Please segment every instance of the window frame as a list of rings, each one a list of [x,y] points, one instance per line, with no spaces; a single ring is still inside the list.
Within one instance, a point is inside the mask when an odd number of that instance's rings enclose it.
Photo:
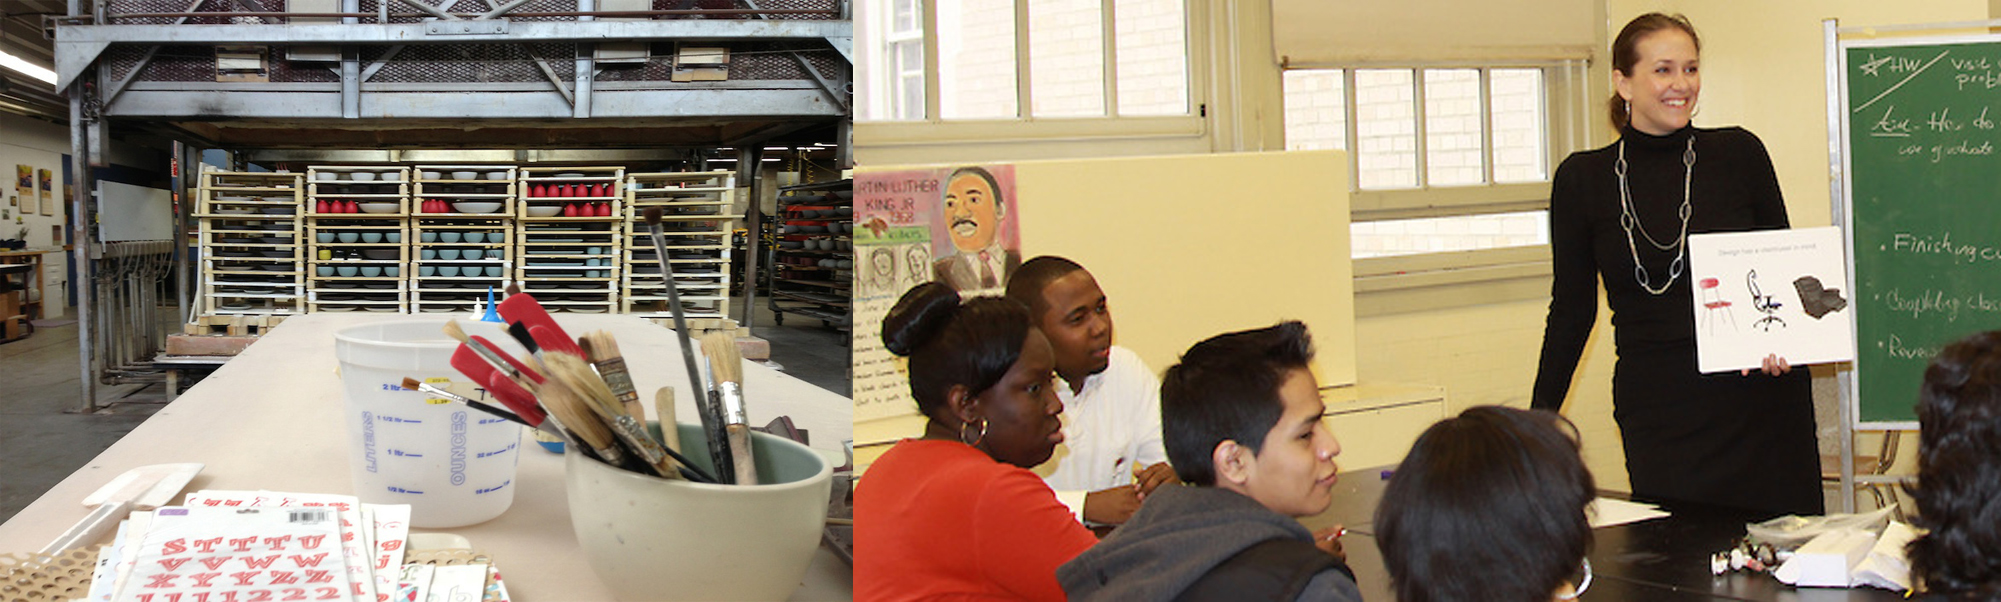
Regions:
[[[1206,48],[1206,29],[1199,17],[1201,0],[1182,0],[1182,14],[1186,112],[1176,115],[1121,115],[1119,111],[1118,48],[1116,0],[1100,0],[1103,72],[1101,80],[1102,115],[1035,117],[1028,2],[1013,1],[1015,116],[995,118],[943,118],[942,109],[938,35],[938,0],[918,0],[924,57],[924,105],[921,119],[857,119],[882,134],[885,142],[920,144],[927,140],[943,141],[1104,139],[1202,135],[1206,110],[1201,93],[1206,83],[1206,71],[1197,49]],[[885,33],[893,26],[893,9],[882,21]],[[894,102],[885,106],[885,112],[893,112]],[[1020,126],[1036,124],[1025,131]]]
[[[1472,216],[1548,209],[1548,199],[1556,169],[1568,154],[1586,148],[1595,132],[1591,121],[1599,118],[1589,55],[1541,59],[1455,60],[1393,62],[1293,63],[1282,65],[1282,70],[1342,70],[1346,145],[1350,171],[1350,220],[1355,223],[1403,219]],[[1544,244],[1353,259],[1358,315],[1364,317],[1510,301],[1524,301],[1547,298],[1550,273],[1550,245]],[[1373,69],[1403,69],[1412,71],[1417,147],[1418,186],[1413,188],[1360,189],[1354,72]],[[1423,71],[1433,69],[1477,69],[1481,71],[1482,121],[1484,184],[1431,186],[1427,182]],[[1493,183],[1490,69],[1541,69],[1545,123],[1546,180],[1530,183]],[[1441,288],[1450,288],[1456,294],[1440,295]]]

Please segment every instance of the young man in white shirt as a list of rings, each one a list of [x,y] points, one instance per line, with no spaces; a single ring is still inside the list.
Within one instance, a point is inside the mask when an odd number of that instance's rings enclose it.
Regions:
[[[1144,497],[1160,485],[1179,482],[1163,448],[1159,403],[1160,381],[1132,351],[1112,345],[1113,325],[1105,294],[1090,273],[1070,259],[1043,255],[1023,263],[1008,281],[1007,296],[1028,306],[1039,330],[1049,339],[1056,354],[1056,370],[1064,385],[1057,392],[1064,405],[1064,440],[1050,460],[1034,469],[1083,522],[1113,525],[1124,523],[1137,510]]]

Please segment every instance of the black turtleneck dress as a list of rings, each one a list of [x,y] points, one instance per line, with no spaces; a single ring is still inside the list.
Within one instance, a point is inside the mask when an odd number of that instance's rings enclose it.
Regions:
[[[1618,358],[1613,379],[1614,416],[1621,432],[1634,495],[1655,500],[1700,502],[1777,513],[1821,514],[1823,508],[1809,374],[1802,366],[1778,378],[1755,371],[1745,377],[1733,372],[1707,375],[1698,372],[1690,277],[1685,268],[1662,295],[1642,288],[1621,222],[1619,182],[1615,172],[1619,142],[1604,148],[1572,154],[1559,168],[1552,183],[1550,214],[1553,267],[1552,297],[1532,402],[1535,409],[1560,409],[1596,317],[1600,277],[1608,297]],[[1742,128],[1698,129],[1689,126],[1663,137],[1623,129],[1628,185],[1640,227],[1664,245],[1679,239],[1685,172],[1690,177],[1688,230],[1690,234],[1788,228],[1789,223],[1770,157],[1757,137]],[[1636,228],[1631,236],[1650,282],[1656,289],[1668,282],[1676,251],[1686,260],[1686,244],[1672,252],[1656,249]],[[1695,159],[1692,170],[1684,168],[1683,155],[1692,137]]]

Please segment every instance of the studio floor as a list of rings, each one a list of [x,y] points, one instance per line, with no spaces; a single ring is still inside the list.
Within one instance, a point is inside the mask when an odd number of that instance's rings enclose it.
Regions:
[[[164,393],[160,384],[104,386],[99,388],[99,412],[80,414],[77,326],[73,321],[48,321],[32,337],[0,346],[0,373],[7,374],[5,391],[0,391],[0,460],[0,522],[5,522],[64,478],[88,464],[96,456],[164,406]],[[794,318],[782,326],[776,325],[761,298],[752,323],[752,334],[770,342],[772,364],[788,374],[844,396],[850,394],[849,361],[846,333],[824,327],[819,321]]]

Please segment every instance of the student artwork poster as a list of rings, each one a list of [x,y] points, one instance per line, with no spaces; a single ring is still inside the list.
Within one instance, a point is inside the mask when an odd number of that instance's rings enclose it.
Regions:
[[[1014,176],[1011,165],[986,165],[857,174],[855,180],[855,267],[852,306],[855,328],[852,333],[853,394],[856,421],[914,413],[915,407],[909,398],[901,360],[882,348],[880,326],[884,317],[903,293],[920,284],[944,279],[966,294],[1000,295],[1006,278],[1020,262],[1018,220],[1013,211]]]
[[[1775,353],[1793,366],[1854,360],[1854,339],[1850,305],[1853,297],[1847,291],[1842,237],[1836,227],[1690,235],[1689,277],[1693,293],[1699,371],[1707,373],[1760,369],[1764,358]]]
[[[53,215],[55,206],[53,199],[53,171],[48,169],[40,169],[38,175],[38,189],[40,213],[44,215]]]

